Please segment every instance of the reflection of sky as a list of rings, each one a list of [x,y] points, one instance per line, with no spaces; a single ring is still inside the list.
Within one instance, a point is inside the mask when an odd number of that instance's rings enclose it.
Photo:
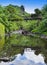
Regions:
[[[25,51],[23,55],[21,57],[21,54],[18,54],[15,60],[11,62],[5,62],[7,63],[1,62],[0,65],[45,65],[44,60],[41,54],[38,55],[38,56],[34,54],[34,51],[30,51],[29,53],[29,51]]]

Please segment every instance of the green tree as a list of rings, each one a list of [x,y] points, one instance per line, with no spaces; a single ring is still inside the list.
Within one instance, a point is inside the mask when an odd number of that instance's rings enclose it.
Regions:
[[[43,6],[42,11],[43,14],[47,13],[47,4]]]
[[[15,13],[15,9],[13,5],[9,4],[10,5],[6,6],[7,11],[9,11],[9,13],[13,13],[11,14]]]
[[[23,5],[20,6],[22,7],[20,7],[23,12],[25,11],[25,9]]]
[[[38,8],[34,10],[37,15],[40,15],[41,13],[41,12]]]

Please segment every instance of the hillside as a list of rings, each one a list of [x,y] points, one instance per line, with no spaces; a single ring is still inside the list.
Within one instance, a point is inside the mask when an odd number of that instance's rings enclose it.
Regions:
[[[15,6],[10,4],[11,5],[6,6],[5,9],[5,15],[7,11],[8,17],[10,16],[11,19],[12,17],[15,18],[22,18],[30,16],[30,14],[26,13],[23,5],[19,6]]]
[[[13,31],[17,30],[22,29],[35,33],[46,34],[47,36],[47,5],[44,6],[44,8],[43,6],[41,10],[37,9],[33,10],[35,11],[35,14],[30,14],[26,12],[24,6],[23,5],[19,6],[15,6],[10,4],[7,6],[0,6],[0,22],[2,23],[3,21],[3,25],[5,23],[8,28],[9,29],[9,27],[11,32],[12,30]],[[33,17],[33,20],[27,20],[29,21],[25,20],[24,19],[24,18],[28,18],[29,16],[30,18]],[[40,20],[35,18],[38,18],[36,17],[43,18]],[[6,28],[6,32],[8,32],[9,30],[7,30]]]

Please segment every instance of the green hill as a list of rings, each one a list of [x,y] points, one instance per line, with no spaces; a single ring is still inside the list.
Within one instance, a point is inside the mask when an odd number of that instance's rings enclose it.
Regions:
[[[5,14],[10,18],[16,18],[20,19],[25,17],[26,16],[27,17],[31,15],[27,13],[26,13],[23,5],[21,6],[16,6],[9,4],[11,5],[5,6]]]
[[[34,10],[35,11],[35,14],[30,14],[26,12],[24,6],[22,5],[21,6],[15,6],[15,5],[12,5],[10,4],[8,6],[2,6],[0,5],[0,20],[1,20],[0,22],[2,23],[3,22],[4,24],[6,24],[6,27],[8,27],[8,28],[6,28],[6,31],[7,31],[7,29],[9,29],[10,28],[10,31],[19,30],[19,29],[24,29],[31,32],[35,32],[36,33],[36,32],[38,33],[38,32],[42,34],[43,33],[43,34],[47,34],[47,5],[44,6],[41,10],[37,9]],[[42,20],[37,19],[37,20],[28,20],[28,21],[24,20],[24,18],[28,18],[29,17],[31,18],[31,16],[36,18],[36,17],[40,17],[40,16],[42,17]],[[3,21],[1,22],[1,21]],[[44,13],[45,12],[45,13]]]

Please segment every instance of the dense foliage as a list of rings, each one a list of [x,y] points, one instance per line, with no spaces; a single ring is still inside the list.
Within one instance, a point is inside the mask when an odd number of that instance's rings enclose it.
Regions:
[[[42,20],[40,21],[38,26],[33,30],[31,31],[36,32],[43,34],[47,34],[47,5],[45,5],[41,10]]]
[[[7,6],[1,6],[0,4],[0,22],[5,25],[6,29],[6,33],[8,31],[12,31],[21,29],[25,29],[25,30],[37,33],[40,33],[47,34],[47,5],[45,5],[40,11],[38,8],[34,10],[35,12],[35,14],[31,14],[31,15],[25,12],[25,9],[23,5],[19,6],[15,6],[10,4]],[[27,20],[29,21],[23,19],[26,18],[32,18],[32,17],[36,19],[37,20]],[[42,18],[42,20],[39,20],[39,18]],[[38,18],[38,19],[35,18],[39,17]]]

